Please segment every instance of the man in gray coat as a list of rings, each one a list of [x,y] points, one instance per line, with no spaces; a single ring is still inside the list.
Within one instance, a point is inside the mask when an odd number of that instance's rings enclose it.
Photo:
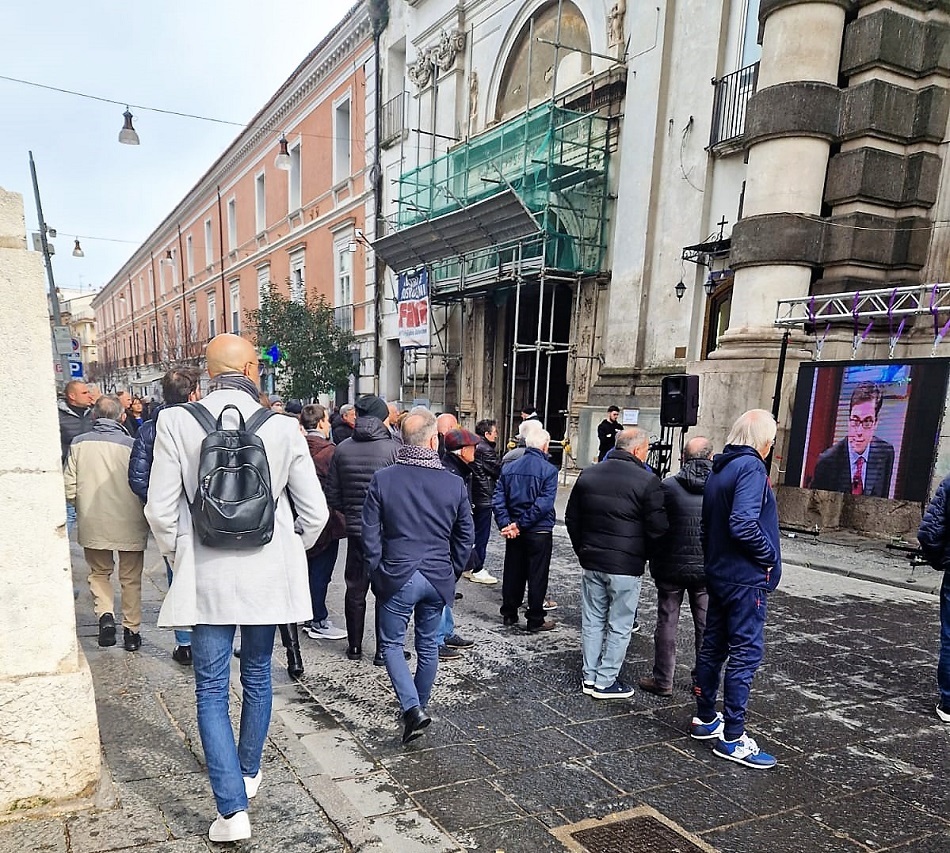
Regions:
[[[683,597],[687,594],[694,627],[696,652],[701,648],[705,624],[708,596],[706,590],[703,549],[701,536],[703,496],[707,479],[712,469],[712,445],[706,437],[696,436],[684,446],[682,470],[662,482],[669,530],[656,546],[650,559],[650,571],[657,589],[657,618],[654,639],[655,649],[652,675],[640,678],[638,683],[642,690],[663,697],[671,697],[676,658],[676,635]]]
[[[251,837],[247,807],[261,783],[261,756],[268,729],[272,704],[271,663],[276,626],[312,618],[305,550],[314,544],[328,520],[328,509],[304,438],[295,419],[274,414],[257,431],[265,449],[275,507],[273,538],[261,547],[241,549],[205,546],[194,534],[189,499],[195,496],[200,450],[206,432],[190,412],[180,406],[165,409],[157,423],[152,467],[145,512],[161,554],[173,564],[174,578],[159,615],[160,627],[193,627],[192,649],[196,688],[198,726],[218,814],[208,833],[213,842],[231,842]],[[203,406],[228,429],[234,429],[238,419],[235,407],[246,421],[260,410],[258,356],[253,344],[237,335],[221,334],[209,343],[206,353],[211,392],[194,406]],[[235,743],[228,711],[232,649],[236,626],[241,625],[241,679],[243,690],[239,743]]]

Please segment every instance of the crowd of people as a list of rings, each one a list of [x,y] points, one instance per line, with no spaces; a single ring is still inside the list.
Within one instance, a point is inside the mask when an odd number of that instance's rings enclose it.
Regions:
[[[497,423],[489,418],[462,429],[454,415],[416,407],[404,412],[373,394],[336,410],[260,394],[257,353],[247,340],[224,333],[207,345],[208,394],[202,396],[198,370],[175,367],[162,380],[163,402],[147,409],[126,394],[98,396],[81,382],[69,382],[59,409],[67,503],[76,510],[77,540],[84,550],[102,647],[117,644],[112,574],[117,553],[124,649],[140,649],[142,559],[150,532],[165,563],[169,584],[157,625],[175,630],[174,661],[194,668],[198,725],[218,813],[208,834],[214,842],[251,837],[247,807],[262,782],[261,757],[271,711],[271,658],[278,631],[286,651],[290,677],[303,675],[299,628],[316,640],[346,641],[345,657],[363,660],[368,592],[374,592],[373,663],[386,668],[401,709],[403,743],[421,736],[431,722],[427,708],[440,662],[455,660],[474,644],[457,631],[454,609],[459,579],[490,586],[500,582],[486,567],[486,549],[493,523],[505,544],[499,612],[502,625],[538,635],[556,629],[548,587],[559,473],[548,457],[550,437],[532,407],[524,410],[514,447],[499,459]],[[771,413],[754,409],[738,417],[720,454],[700,435],[685,444],[681,471],[662,481],[646,465],[650,438],[643,429],[618,424],[618,408],[612,406],[599,433],[598,463],[583,469],[571,491],[564,521],[581,570],[582,691],[596,701],[623,700],[636,691],[619,678],[638,611],[642,578],[648,565],[657,589],[654,668],[635,687],[662,698],[673,695],[677,628],[684,596],[688,599],[695,635],[693,739],[712,741],[714,755],[753,768],[769,768],[777,762],[746,733],[745,716],[750,687],[762,657],[767,601],[782,577],[777,508],[764,461],[775,441],[776,425]],[[344,625],[338,628],[328,616],[327,593],[344,538]],[[238,654],[243,694],[238,739],[227,715],[231,658]],[[942,559],[943,527],[931,536]],[[410,619],[415,633],[411,652],[405,648]],[[950,720],[948,695],[937,712]]]

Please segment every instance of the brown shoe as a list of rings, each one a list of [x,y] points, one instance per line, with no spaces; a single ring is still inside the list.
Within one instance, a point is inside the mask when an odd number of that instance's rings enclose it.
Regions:
[[[658,684],[652,675],[638,679],[638,684],[639,688],[644,691],[664,698],[672,696],[672,687],[664,687]]]
[[[541,625],[526,628],[527,633],[538,633],[553,630],[557,624],[554,620],[545,620]]]

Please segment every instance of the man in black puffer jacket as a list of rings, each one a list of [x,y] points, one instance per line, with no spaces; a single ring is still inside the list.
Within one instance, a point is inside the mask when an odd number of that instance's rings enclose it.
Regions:
[[[695,650],[701,649],[708,599],[706,588],[701,533],[703,496],[707,479],[712,469],[712,445],[706,437],[698,436],[689,441],[684,448],[682,469],[676,474],[662,481],[669,531],[659,544],[650,560],[650,571],[657,589],[657,619],[654,637],[655,647],[653,674],[639,680],[639,687],[645,691],[663,697],[671,696],[676,657],[676,634],[683,597],[687,593],[695,631]]]
[[[347,552],[344,573],[345,588],[344,610],[348,639],[347,657],[352,660],[361,659],[369,576],[364,565],[365,560],[362,538],[362,511],[368,489],[374,473],[380,469],[394,464],[398,447],[389,430],[389,411],[386,403],[376,395],[365,395],[358,400],[355,407],[357,416],[354,434],[337,445],[326,479],[325,495],[329,507],[342,512],[346,520]],[[377,653],[373,663],[385,665],[377,645]]]
[[[660,480],[643,465],[649,449],[649,435],[640,428],[629,428],[617,434],[614,451],[605,461],[584,470],[573,487],[565,515],[569,536],[582,568],[582,613],[583,691],[597,699],[624,699],[633,695],[633,688],[617,679],[627,650],[639,600],[641,582],[646,560],[651,555],[655,542],[666,533],[668,525]]]

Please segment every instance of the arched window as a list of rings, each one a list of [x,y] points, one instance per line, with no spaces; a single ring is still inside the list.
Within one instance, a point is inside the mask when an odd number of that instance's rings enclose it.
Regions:
[[[495,115],[496,121],[524,112],[527,107],[552,98],[555,94],[555,61],[558,65],[556,86],[559,91],[566,86],[577,82],[591,70],[591,42],[587,23],[579,8],[569,0],[555,0],[539,7],[522,29],[513,45],[502,73]]]

